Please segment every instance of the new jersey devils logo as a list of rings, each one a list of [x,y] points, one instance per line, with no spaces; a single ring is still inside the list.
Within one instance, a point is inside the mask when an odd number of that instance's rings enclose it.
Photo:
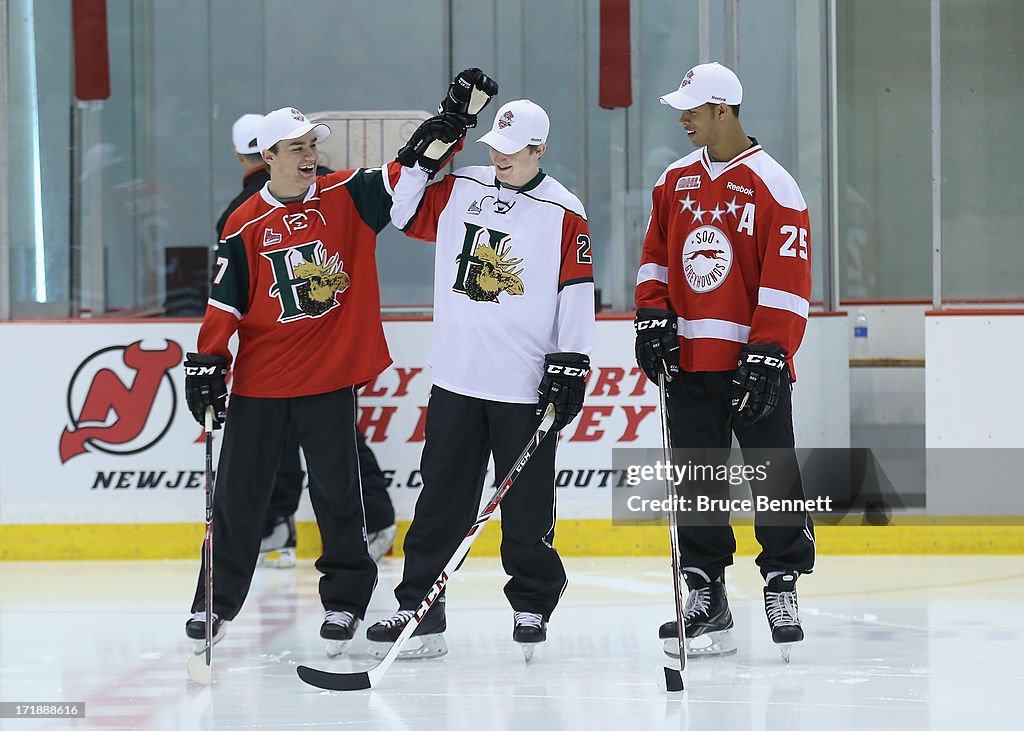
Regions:
[[[138,453],[152,446],[164,436],[173,422],[178,397],[169,371],[182,362],[182,347],[169,339],[164,350],[144,350],[139,340],[127,346],[113,346],[94,352],[79,365],[72,377],[67,390],[67,406],[70,424],[61,434],[59,446],[62,463],[91,449],[110,454],[125,455]]]

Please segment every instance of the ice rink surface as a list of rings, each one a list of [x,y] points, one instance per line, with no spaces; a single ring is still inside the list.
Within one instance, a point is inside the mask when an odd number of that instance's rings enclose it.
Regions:
[[[316,590],[318,575],[308,560],[292,570],[259,569],[245,606],[215,650],[213,687],[205,688],[188,681],[185,668],[190,646],[182,634],[199,562],[0,562],[0,702],[86,702],[86,718],[78,721],[0,720],[1,729],[432,729],[506,731],[669,729],[793,731],[931,729],[965,730],[1024,729],[1024,561],[1019,557],[822,557],[813,575],[802,577],[797,588],[807,640],[794,648],[789,667],[771,642],[762,606],[760,578],[751,557],[739,557],[727,577],[739,651],[733,657],[690,661],[686,694],[665,695],[654,682],[664,657],[656,628],[673,614],[668,559],[635,558],[565,559],[571,582],[549,627],[549,638],[528,666],[511,638],[512,616],[501,590],[505,579],[497,558],[470,558],[448,588],[448,654],[445,658],[396,662],[373,691],[330,693],[304,685],[294,673],[297,663],[344,671],[372,667],[363,631],[342,659],[328,660],[317,632],[323,616]],[[391,589],[400,577],[401,559],[385,559],[368,618],[376,622],[395,607]]]

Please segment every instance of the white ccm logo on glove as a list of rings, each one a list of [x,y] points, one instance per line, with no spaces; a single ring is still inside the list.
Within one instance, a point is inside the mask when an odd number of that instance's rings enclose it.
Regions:
[[[216,375],[219,366],[192,366],[184,368],[186,376],[211,376]]]
[[[748,354],[746,357],[746,364],[757,364],[762,363],[766,366],[781,370],[783,368],[785,361],[774,357],[754,354]]]
[[[572,377],[584,377],[589,373],[589,368],[582,368],[571,366],[566,366],[551,364],[549,364],[546,369],[546,374],[555,375],[563,374]]]
[[[636,331],[658,328],[669,328],[669,323],[668,319],[653,319],[635,322],[635,327]]]

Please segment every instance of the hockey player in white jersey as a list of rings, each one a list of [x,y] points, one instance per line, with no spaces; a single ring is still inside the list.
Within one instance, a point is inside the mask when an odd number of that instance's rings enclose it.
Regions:
[[[550,403],[556,407],[555,431],[572,421],[581,410],[595,328],[595,312],[591,246],[585,210],[577,197],[539,168],[549,133],[549,118],[541,107],[528,99],[509,102],[498,110],[491,130],[477,141],[489,146],[492,166],[461,167],[425,189],[422,197],[398,200],[391,220],[411,237],[436,242],[432,381],[421,464],[423,484],[404,546],[404,575],[395,592],[400,611],[366,630],[372,652],[387,651],[462,540],[478,511],[488,459],[493,454],[496,474],[505,474],[538,424],[543,409]],[[567,583],[564,568],[554,545],[555,507],[554,465],[557,438],[552,434],[541,444],[501,504],[502,564],[510,578],[504,589],[513,610],[513,637],[529,660],[535,647],[546,639],[547,624]],[[414,634],[423,644],[403,655],[444,655],[445,606],[442,595]],[[424,187],[433,170],[419,166]]]

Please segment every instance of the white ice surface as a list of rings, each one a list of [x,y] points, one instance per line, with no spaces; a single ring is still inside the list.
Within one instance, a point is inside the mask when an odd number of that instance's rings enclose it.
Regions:
[[[205,689],[187,680],[186,661],[190,646],[183,633],[198,568],[197,562],[0,562],[0,702],[85,701],[87,718],[79,721],[1,720],[0,729],[36,729],[433,729],[505,731],[668,729],[719,730],[942,729],[969,731],[1024,728],[1024,561],[1019,557],[824,557],[798,587],[807,641],[795,647],[788,667],[770,641],[761,603],[761,581],[750,557],[739,557],[727,576],[739,652],[733,657],[690,661],[687,692],[681,698],[659,692],[655,680],[665,658],[655,632],[673,614],[668,559],[565,559],[571,582],[549,626],[549,637],[528,666],[511,640],[512,614],[500,590],[505,580],[497,558],[471,558],[449,583],[447,658],[396,662],[373,692],[329,693],[302,684],[293,670],[298,662],[339,671],[371,667],[362,628],[347,657],[328,661],[317,632],[323,615],[317,593],[318,574],[308,560],[291,570],[259,569],[245,607],[214,652],[213,687]],[[391,590],[400,577],[401,559],[385,559],[367,621],[376,621],[395,607]]]

